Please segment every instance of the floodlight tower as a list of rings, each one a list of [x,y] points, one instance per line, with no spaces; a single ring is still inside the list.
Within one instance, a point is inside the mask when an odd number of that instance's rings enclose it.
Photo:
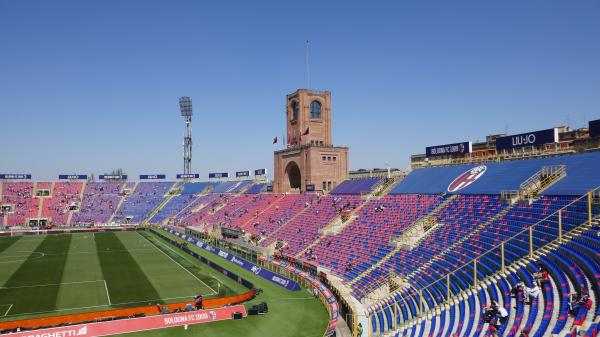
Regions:
[[[190,97],[184,96],[179,98],[179,102],[181,113],[185,121],[186,127],[183,144],[184,174],[191,174],[192,145],[192,130],[191,126],[192,116],[192,103]]]

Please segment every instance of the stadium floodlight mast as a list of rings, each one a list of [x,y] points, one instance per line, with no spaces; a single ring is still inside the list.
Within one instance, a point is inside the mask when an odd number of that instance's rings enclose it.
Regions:
[[[191,126],[192,118],[192,103],[190,97],[184,96],[179,98],[179,102],[181,113],[185,121],[186,127],[183,143],[184,174],[191,174],[192,145],[192,130]]]

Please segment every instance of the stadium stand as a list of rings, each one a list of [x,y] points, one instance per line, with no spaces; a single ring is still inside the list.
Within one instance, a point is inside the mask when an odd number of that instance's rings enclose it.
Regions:
[[[42,211],[42,217],[49,218],[51,225],[67,225],[69,221],[69,213],[74,212],[69,210],[69,206],[74,206],[79,207],[81,201],[80,197],[83,186],[83,183],[79,182],[56,182],[53,187],[51,197],[44,200]]]
[[[383,183],[383,179],[379,178],[370,178],[366,179],[352,179],[346,180],[341,183],[334,188],[330,193],[333,194],[356,194],[369,193]]]
[[[198,194],[206,192],[206,190],[211,188],[215,186],[216,184],[217,183],[207,182],[200,182],[196,183],[185,183],[183,187],[183,192],[182,190],[181,194]]]
[[[107,223],[115,211],[121,199],[121,195],[120,194],[123,187],[123,182],[91,182],[86,184],[84,195],[79,211],[74,213],[74,214],[71,224],[75,225],[80,224],[90,224]]]
[[[30,182],[4,182],[2,189],[2,205],[12,205],[12,212],[9,212],[5,219],[6,221],[5,226],[25,225],[27,219],[37,217],[39,209],[39,198],[33,198],[34,188],[34,183]]]
[[[250,194],[259,194],[265,191],[266,189],[267,184],[265,183],[259,183],[251,186],[245,193]]]
[[[166,193],[170,190],[173,185],[173,182],[139,182],[131,195],[126,196],[112,219],[115,222],[120,223],[127,222],[136,223],[145,219],[164,199]]]

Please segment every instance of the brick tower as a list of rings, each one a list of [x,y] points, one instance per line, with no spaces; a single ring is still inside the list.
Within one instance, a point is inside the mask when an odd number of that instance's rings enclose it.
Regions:
[[[332,146],[331,119],[331,93],[327,91],[322,92],[305,89],[300,89],[286,97],[286,117],[287,139],[286,149],[274,152],[274,178],[273,191],[277,193],[308,191],[315,190],[329,191],[342,181],[348,177],[348,148]]]

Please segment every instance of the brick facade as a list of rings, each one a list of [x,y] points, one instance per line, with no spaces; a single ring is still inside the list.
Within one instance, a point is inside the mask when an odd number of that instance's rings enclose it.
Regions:
[[[348,177],[348,148],[332,146],[331,119],[331,92],[316,92],[305,89],[301,89],[286,96],[286,110],[287,148],[274,153],[274,178],[273,191],[278,193],[298,191],[306,191],[306,185],[314,185],[317,191],[323,190],[327,191],[332,189]]]

